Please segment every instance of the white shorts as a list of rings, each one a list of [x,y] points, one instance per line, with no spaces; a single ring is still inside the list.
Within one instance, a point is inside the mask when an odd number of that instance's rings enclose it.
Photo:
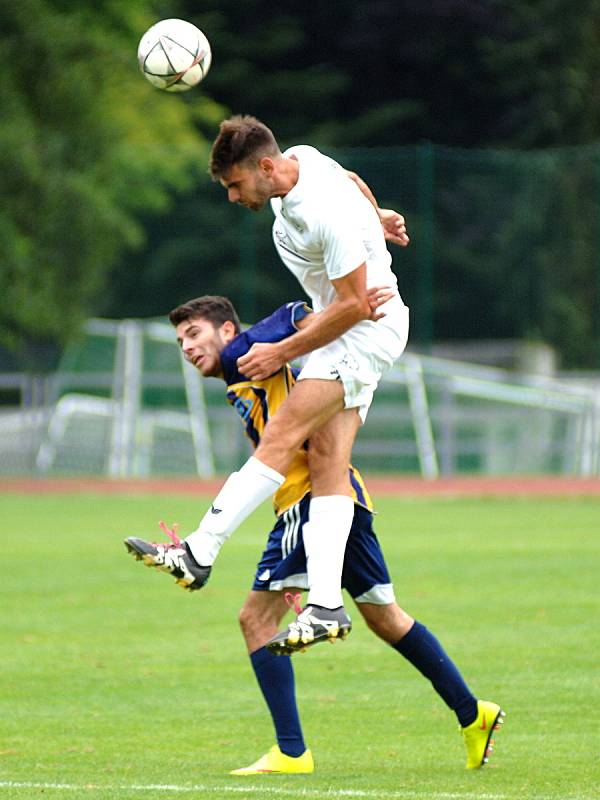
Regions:
[[[376,322],[364,321],[359,323],[329,344],[310,353],[297,379],[341,380],[344,387],[344,408],[358,408],[361,420],[364,424],[376,388],[382,376],[400,356],[406,347],[409,324],[409,310],[398,296],[381,307],[387,316]]]

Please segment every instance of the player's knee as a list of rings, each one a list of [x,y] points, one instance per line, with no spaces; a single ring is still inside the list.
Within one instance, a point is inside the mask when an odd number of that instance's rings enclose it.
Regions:
[[[341,463],[334,460],[320,459],[311,459],[309,446],[309,469],[313,496],[337,494],[350,494],[350,487],[348,467],[348,461]]]
[[[414,621],[410,616],[394,603],[386,605],[379,606],[359,607],[367,625],[372,632],[385,642],[394,645],[404,637],[413,625]]]
[[[263,645],[273,636],[284,613],[284,610],[280,610],[276,601],[275,593],[267,593],[266,597],[258,600],[252,595],[242,607],[238,615],[238,620],[245,642],[254,650]]]
[[[349,459],[347,448],[328,432],[318,431],[309,438],[308,461],[312,481],[324,478],[330,479],[334,476],[340,479],[347,475]]]
[[[380,638],[386,639],[385,635],[388,629],[384,622],[382,618],[373,616],[368,616],[370,617],[365,617],[365,621],[369,629],[376,635]]]
[[[268,464],[277,463],[293,457],[294,453],[302,446],[305,438],[304,432],[298,429],[294,426],[283,426],[276,424],[278,420],[274,417],[266,427],[261,437],[261,441],[255,452],[256,456]]]
[[[238,616],[238,620],[241,630],[245,637],[251,633],[257,627],[258,621],[258,617],[254,608],[247,604],[244,604],[240,610]]]

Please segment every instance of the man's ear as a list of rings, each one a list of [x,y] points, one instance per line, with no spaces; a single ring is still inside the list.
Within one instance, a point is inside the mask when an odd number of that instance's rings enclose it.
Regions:
[[[259,160],[258,165],[261,170],[265,176],[269,177],[273,174],[274,168],[274,160],[268,156],[264,156]]]
[[[234,339],[237,334],[235,326],[233,322],[229,320],[227,320],[220,326],[219,331],[224,342],[228,343]]]

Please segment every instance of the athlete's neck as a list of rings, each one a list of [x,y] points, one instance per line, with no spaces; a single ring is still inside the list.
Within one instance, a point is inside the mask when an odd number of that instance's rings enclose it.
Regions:
[[[277,172],[275,178],[274,192],[272,196],[277,197],[283,197],[291,191],[297,183],[299,178],[299,164],[296,156],[287,157],[283,156],[277,163]]]

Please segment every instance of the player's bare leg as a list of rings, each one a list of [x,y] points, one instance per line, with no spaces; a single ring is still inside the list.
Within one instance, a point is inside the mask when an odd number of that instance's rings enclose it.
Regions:
[[[300,651],[320,641],[345,639],[351,629],[351,620],[343,607],[341,580],[346,543],[354,515],[354,502],[352,498],[348,466],[353,443],[360,424],[358,409],[341,409],[310,436],[308,454],[312,488],[309,517],[302,530],[307,559],[307,571],[310,590],[306,607],[288,627],[272,639],[269,645],[273,652],[288,652],[290,648]],[[342,383],[325,381],[328,390],[332,393],[344,394]]]
[[[398,642],[407,634],[414,624],[414,619],[395,603],[391,603],[382,605],[369,603],[357,603],[356,606],[371,631],[388,644],[394,645]]]
[[[289,395],[279,408],[277,414],[269,420],[255,453],[256,458],[282,474],[286,473],[297,450],[318,430],[339,412],[343,410],[344,392],[342,384],[337,381],[310,379],[300,381],[295,385]]]
[[[340,410],[311,435],[308,454],[309,468],[311,477],[312,497],[335,495],[352,496],[349,478],[349,467],[353,445],[361,423],[358,408]]]
[[[308,458],[312,489],[308,524],[304,526],[303,533],[307,562],[307,572],[309,588],[307,604],[332,609],[339,608],[343,603],[341,591],[341,581],[346,543],[354,515],[354,506],[348,468],[353,444],[360,425],[359,411],[353,408],[340,411],[313,434],[310,439]]]
[[[343,407],[343,389],[337,381],[309,380],[297,383],[272,419],[266,425],[262,439],[253,457],[249,458],[240,470],[230,475],[197,529],[181,541],[182,558],[198,572],[207,576],[221,547],[234,530],[265,500],[277,491],[297,451],[313,432]],[[127,549],[148,563],[165,569],[162,549],[150,542],[130,536],[126,542]],[[178,572],[168,568],[188,590],[204,585],[185,576],[180,581]],[[176,552],[171,545],[164,546],[168,558]]]
[[[282,483],[295,454],[314,430],[335,413],[344,404],[341,388],[328,381],[303,381],[295,385],[275,416],[269,420],[262,435],[261,441],[254,454],[238,471],[231,474],[200,523],[199,527],[185,538],[185,544],[198,565],[211,567],[221,547],[234,530],[265,500],[274,494]],[[304,383],[328,384],[319,388],[303,386]]]
[[[264,646],[277,631],[285,615],[289,612],[290,608],[285,599],[285,593],[277,591],[250,591],[239,613],[239,623],[249,654]],[[301,594],[302,589],[288,589],[291,594]]]
[[[234,770],[232,774],[241,776],[273,773],[292,774],[308,774],[313,772],[314,766],[311,752],[307,749],[303,738],[296,701],[293,667],[290,659],[274,656],[264,646],[277,630],[285,614],[289,611],[284,592],[262,591],[250,591],[239,615],[240,624],[256,678],[270,712],[278,743],[252,765]],[[290,593],[297,594],[300,590],[289,589]]]

